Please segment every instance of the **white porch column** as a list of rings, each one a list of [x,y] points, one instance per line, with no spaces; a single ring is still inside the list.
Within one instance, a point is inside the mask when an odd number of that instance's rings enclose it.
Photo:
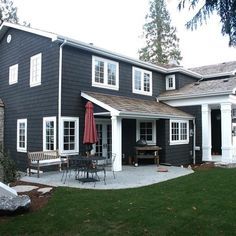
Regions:
[[[211,151],[211,114],[211,109],[210,109],[208,104],[203,104],[202,107],[202,160],[204,161],[208,161],[212,160]]]
[[[113,164],[113,167],[114,171],[121,171],[122,169],[122,125],[121,118],[117,116],[113,116],[111,117],[112,125],[112,154],[113,152],[116,156],[115,160]]]
[[[231,107],[231,103],[222,103],[221,106],[221,129],[222,147],[222,162],[232,162],[232,122]]]

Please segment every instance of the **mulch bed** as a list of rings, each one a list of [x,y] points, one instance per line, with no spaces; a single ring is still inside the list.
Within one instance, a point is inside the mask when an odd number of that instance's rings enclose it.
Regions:
[[[27,195],[30,197],[31,201],[31,205],[28,212],[20,212],[21,216],[22,214],[26,214],[30,212],[34,212],[45,206],[48,202],[51,197],[52,197],[54,190],[55,189],[51,186],[34,183],[32,183],[21,181],[16,181],[10,185],[11,187],[19,185],[29,185],[36,186],[39,188],[52,187],[52,190],[48,193],[43,194],[43,193],[36,191],[39,189],[35,189],[27,192],[18,193],[18,195]],[[16,214],[14,214],[6,216],[1,216],[0,218],[0,222],[3,221],[7,220],[7,218],[8,218],[15,215],[20,213],[16,213]]]
[[[214,163],[210,162],[209,163],[205,163],[199,164],[191,165],[191,168],[194,170],[206,170],[210,169],[215,168],[215,167]]]

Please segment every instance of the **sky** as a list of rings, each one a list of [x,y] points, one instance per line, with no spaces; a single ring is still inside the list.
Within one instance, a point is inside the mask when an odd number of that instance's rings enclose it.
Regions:
[[[26,21],[30,23],[31,27],[52,32],[79,40],[88,43],[92,43],[96,46],[116,52],[134,58],[138,58],[138,51],[144,44],[142,37],[142,28],[145,22],[145,16],[148,11],[148,6],[149,0],[54,0],[14,0],[15,5],[18,7],[18,15],[22,21]],[[178,0],[167,0],[167,5],[172,21],[172,25],[177,28],[177,35],[180,40],[180,48],[183,58],[181,65],[187,68],[236,60],[236,48],[228,48],[228,38],[221,35],[221,27],[219,19],[216,15],[210,19],[207,24],[200,27],[195,31],[186,30],[185,24],[192,14],[186,9],[180,12],[177,9]]]

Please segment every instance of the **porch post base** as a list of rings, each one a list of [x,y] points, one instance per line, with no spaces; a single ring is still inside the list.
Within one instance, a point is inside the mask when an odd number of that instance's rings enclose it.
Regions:
[[[227,162],[231,163],[233,161],[232,148],[233,147],[222,147],[222,157],[221,161],[223,162]]]
[[[202,160],[205,161],[212,161],[211,151],[211,147],[202,147]]]

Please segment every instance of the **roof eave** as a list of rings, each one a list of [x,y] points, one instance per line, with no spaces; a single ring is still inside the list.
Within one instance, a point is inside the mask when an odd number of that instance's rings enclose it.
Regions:
[[[232,94],[232,90],[228,90],[230,91],[219,92],[205,93],[200,94],[186,95],[169,96],[165,96],[161,97],[161,96],[157,98],[160,102],[161,101],[176,100],[181,99],[201,97],[205,97],[216,96],[228,95]]]

